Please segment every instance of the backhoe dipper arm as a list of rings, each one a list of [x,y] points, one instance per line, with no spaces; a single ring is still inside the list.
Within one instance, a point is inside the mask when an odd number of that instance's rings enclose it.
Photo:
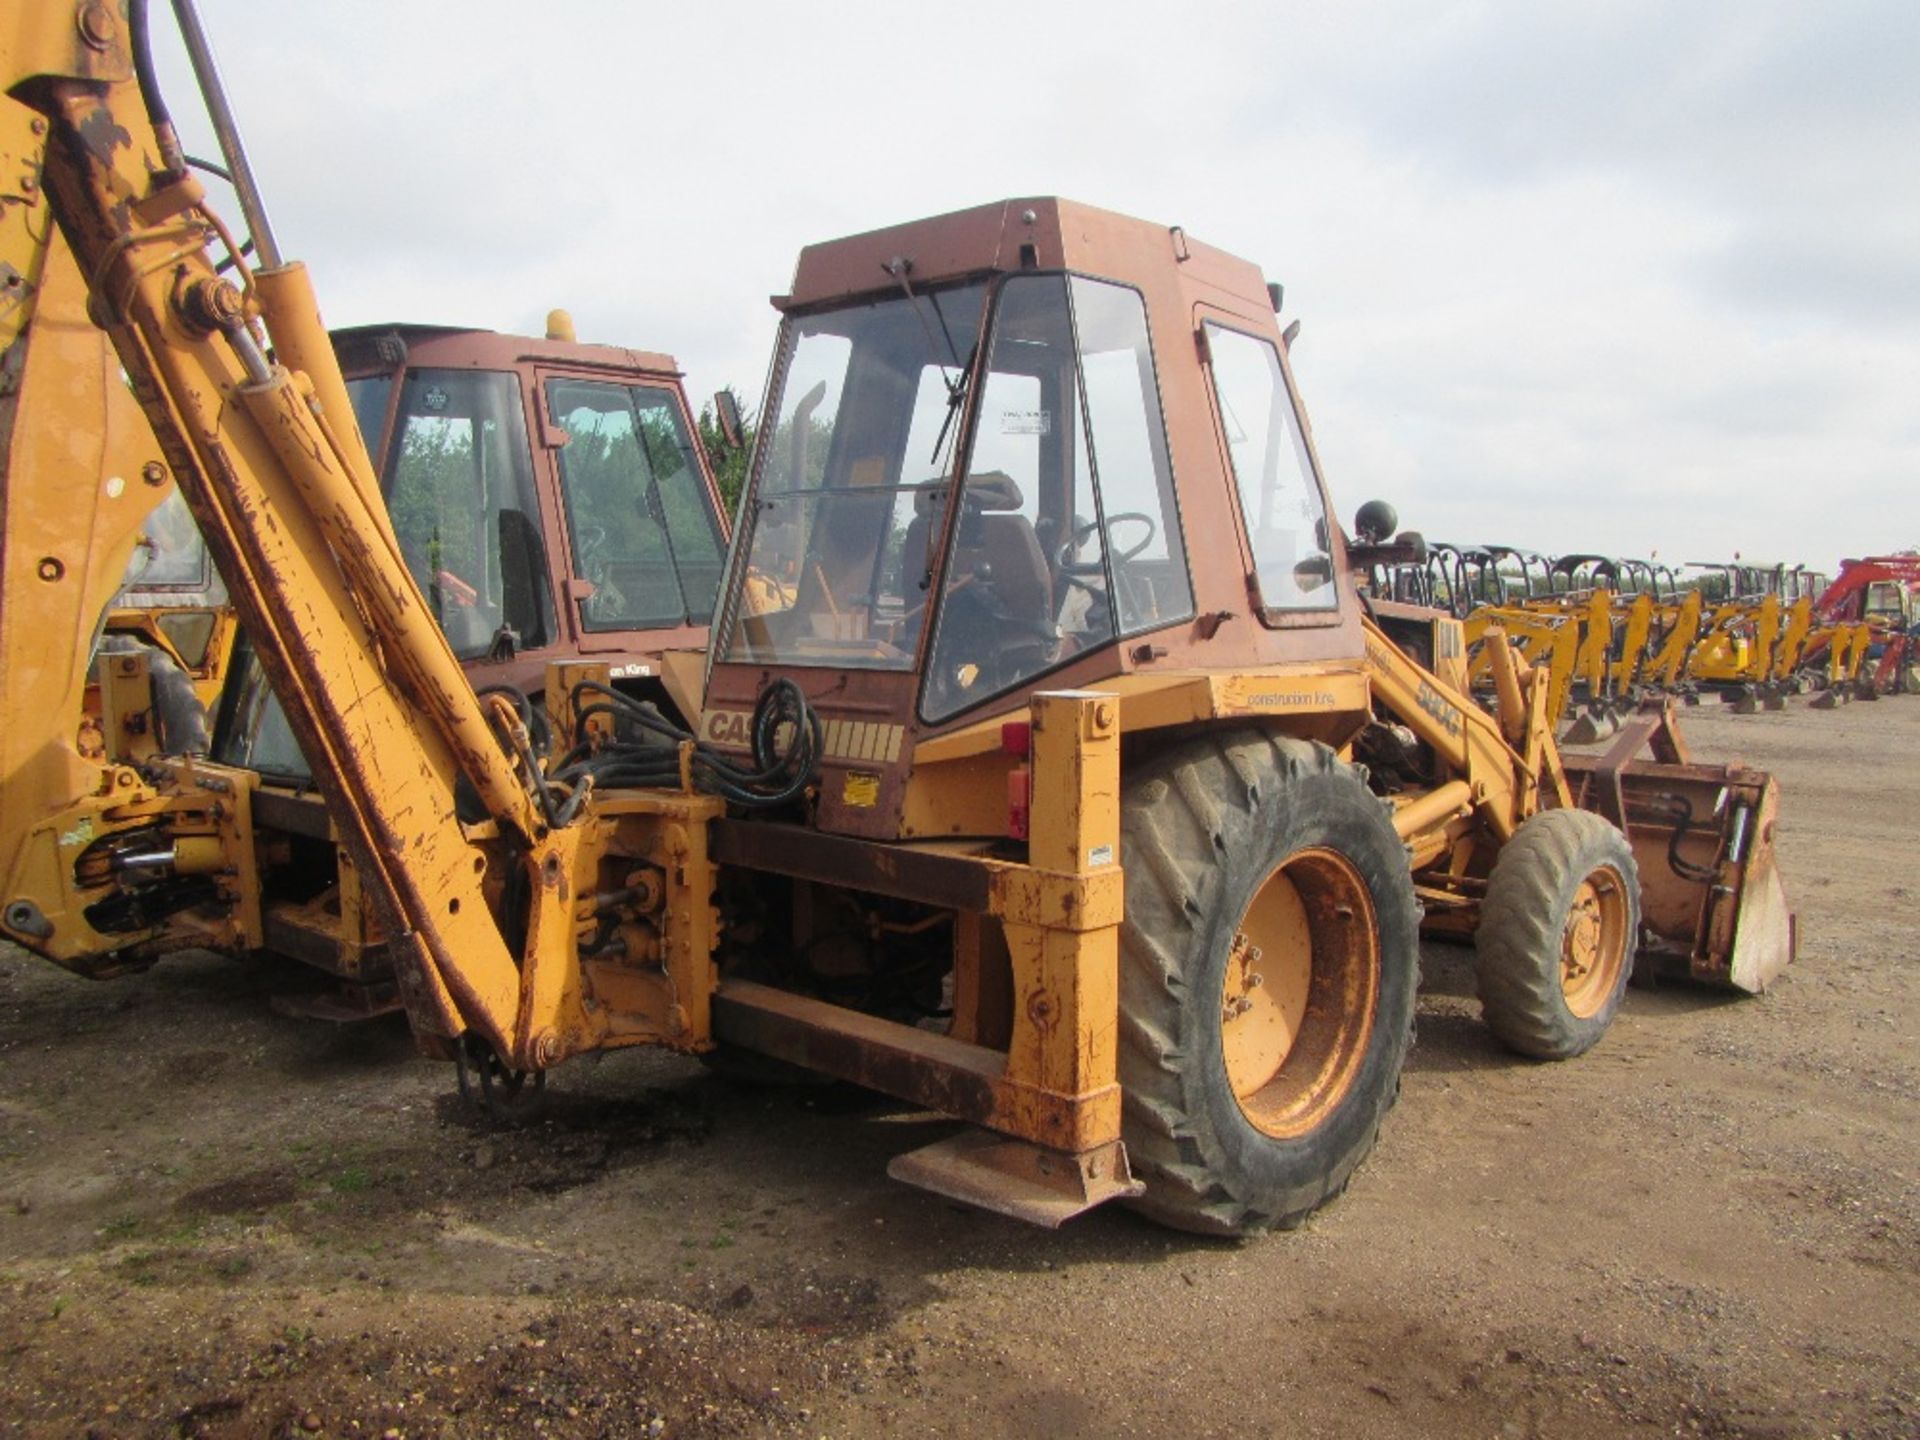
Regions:
[[[517,770],[498,729],[506,715],[484,711],[420,594],[397,547],[301,266],[289,263],[254,280],[204,199],[135,79],[134,51],[144,40],[145,0],[132,0],[123,22],[117,7],[90,0],[80,4],[8,4],[0,24],[6,112],[27,153],[11,157],[37,179],[18,202],[40,211],[37,224],[5,229],[5,243],[46,248],[49,212],[87,281],[92,319],[107,332],[326,796],[331,817],[391,937],[417,1028],[452,1036],[474,1026],[505,1056],[521,1050],[517,960],[487,901],[488,865],[520,864],[537,875],[553,844],[532,788],[540,779]],[[483,851],[453,812],[456,781],[470,784],[503,844]],[[24,415],[10,392],[0,423],[99,425],[97,412]],[[7,498],[76,481],[74,473],[10,470]],[[297,355],[311,373],[293,373],[265,357],[259,321],[282,355]],[[44,272],[41,253],[0,255],[22,277]],[[217,274],[211,247],[218,244],[235,268],[238,285]],[[14,343],[32,345],[30,321]]]

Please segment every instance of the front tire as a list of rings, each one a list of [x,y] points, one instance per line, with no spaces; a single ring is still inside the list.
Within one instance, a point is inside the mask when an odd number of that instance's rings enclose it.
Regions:
[[[1525,821],[1502,849],[1494,865],[1475,938],[1478,987],[1486,1022],[1509,1047],[1529,1057],[1551,1060],[1571,1059],[1591,1048],[1608,1029],[1623,999],[1640,928],[1638,869],[1625,836],[1604,817],[1581,809],[1541,811]]]
[[[1128,1157],[1148,1190],[1133,1204],[1162,1224],[1227,1236],[1292,1225],[1340,1193],[1369,1149],[1395,1096],[1410,1034],[1418,967],[1418,912],[1404,848],[1380,802],[1326,746],[1242,729],[1189,741],[1149,761],[1125,786],[1122,823],[1127,913],[1121,935],[1119,1071]]]

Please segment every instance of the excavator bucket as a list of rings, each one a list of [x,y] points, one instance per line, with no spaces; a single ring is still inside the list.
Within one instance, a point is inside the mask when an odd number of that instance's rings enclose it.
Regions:
[[[1620,719],[1611,707],[1600,701],[1593,701],[1578,715],[1562,737],[1562,743],[1574,745],[1591,744],[1617,734],[1621,728]]]
[[[1660,704],[1641,711],[1602,755],[1563,757],[1577,805],[1606,815],[1627,833],[1641,876],[1643,933],[1634,979],[1681,978],[1758,994],[1794,958],[1797,942],[1795,917],[1787,902],[1773,851],[1779,787],[1768,773],[1737,765],[1720,766],[1692,763],[1675,728],[1670,705]]]

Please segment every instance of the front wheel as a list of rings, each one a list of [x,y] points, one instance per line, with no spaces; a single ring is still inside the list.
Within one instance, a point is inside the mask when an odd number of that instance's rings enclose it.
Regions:
[[[1637,942],[1640,908],[1638,871],[1626,837],[1604,817],[1581,809],[1543,810],[1525,821],[1502,849],[1494,865],[1475,938],[1477,982],[1486,1022],[1507,1045],[1524,1055],[1549,1060],[1570,1059],[1593,1047],[1609,1027],[1624,995]]]
[[[1126,785],[1122,819],[1127,913],[1121,936],[1121,1080],[1128,1156],[1148,1189],[1135,1205],[1164,1224],[1201,1233],[1237,1234],[1296,1223],[1342,1191],[1395,1097],[1409,1039],[1417,977],[1417,910],[1404,849],[1383,807],[1353,770],[1320,745],[1247,729],[1189,741],[1151,760]]]

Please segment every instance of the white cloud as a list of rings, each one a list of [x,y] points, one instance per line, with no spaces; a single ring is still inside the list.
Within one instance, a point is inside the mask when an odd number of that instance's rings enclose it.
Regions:
[[[775,328],[765,296],[784,289],[802,243],[1008,195],[1055,192],[1166,222],[1263,264],[1307,326],[1295,357],[1340,510],[1382,493],[1431,536],[1705,558],[1741,552],[1818,563],[1920,539],[1920,168],[1920,88],[1911,83],[1920,9],[1902,1],[1815,4],[1192,4],[977,4],[964,10],[871,4],[684,6],[333,3],[302,8],[202,0],[283,246],[310,262],[333,324],[404,318],[536,330],[553,304],[572,308],[584,336],[676,353],[697,396],[723,383],[758,392]],[[165,71],[182,121],[192,110],[178,64]]]

